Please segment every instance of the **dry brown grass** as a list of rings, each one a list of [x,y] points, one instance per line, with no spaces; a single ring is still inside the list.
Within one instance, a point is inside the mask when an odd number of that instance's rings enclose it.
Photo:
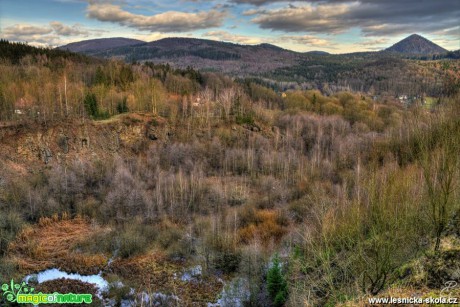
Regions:
[[[117,259],[112,264],[112,272],[133,284],[137,290],[151,292],[159,292],[176,295],[181,299],[180,306],[206,306],[206,302],[215,302],[223,286],[215,276],[205,277],[201,279],[192,281],[182,281],[180,278],[183,268],[188,266],[186,263],[169,261],[165,254],[158,252],[152,252],[150,253],[126,259]]]
[[[176,271],[180,269],[180,266],[170,262],[167,262],[165,256],[159,253],[150,253],[123,259],[116,259],[112,264],[113,272],[116,274],[134,282],[135,284],[140,286],[149,284],[149,279],[154,279],[157,285],[167,285],[168,280]]]
[[[108,260],[108,256],[101,254],[90,255],[73,251],[73,247],[77,244],[91,239],[92,235],[103,230],[96,226],[92,226],[86,219],[79,217],[70,220],[65,214],[60,218],[56,215],[50,218],[41,218],[37,226],[25,228],[9,246],[8,257],[17,263],[20,272],[24,274],[41,271],[49,268],[56,267],[69,272],[77,272],[81,274],[94,274],[101,270],[106,264]]]

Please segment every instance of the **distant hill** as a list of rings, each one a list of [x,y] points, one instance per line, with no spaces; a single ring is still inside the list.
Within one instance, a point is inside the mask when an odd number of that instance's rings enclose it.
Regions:
[[[385,51],[401,53],[410,54],[439,54],[448,52],[447,50],[434,43],[427,39],[417,34],[413,34],[390,47],[385,50]]]
[[[330,53],[324,51],[320,51],[314,50],[316,51],[309,51],[304,53],[306,54],[321,55],[329,55]]]
[[[293,65],[299,62],[302,54],[269,44],[251,45],[243,45],[226,42],[192,38],[166,38],[150,42],[145,42],[120,38],[113,39],[91,40],[66,45],[58,48],[84,53],[88,55],[105,58],[116,58],[131,62],[137,62],[150,61],[158,63],[168,62],[177,67],[183,67],[192,66],[200,69],[225,72],[257,73],[269,71],[279,68]]]
[[[173,59],[177,63],[179,57],[196,57],[215,61],[246,60],[258,62],[267,58],[260,58],[260,56],[280,57],[284,58],[300,57],[302,53],[289,50],[270,44],[264,43],[257,45],[245,45],[204,39],[173,37],[150,42],[118,37],[120,38],[109,38],[88,40],[72,43],[59,47],[60,49],[83,53],[98,57],[114,57],[121,58],[127,61],[140,61],[162,59],[162,60]],[[329,55],[324,51],[310,51],[302,54],[309,55]]]
[[[146,43],[144,41],[119,37],[115,38],[110,38],[94,39],[77,42],[72,43],[59,47],[59,49],[68,50],[74,52],[88,53],[89,52],[98,52],[119,47],[131,46],[133,45]]]
[[[279,52],[284,53],[296,53],[271,44],[247,45],[243,45],[226,42],[192,38],[171,37],[149,42],[124,38],[109,38],[88,40],[72,43],[58,47],[60,49],[83,53],[90,55],[103,57],[118,56],[123,56],[132,60],[148,60],[158,58],[184,56],[194,56],[216,60],[225,60],[240,59],[242,55],[248,51],[270,50],[273,53]]]

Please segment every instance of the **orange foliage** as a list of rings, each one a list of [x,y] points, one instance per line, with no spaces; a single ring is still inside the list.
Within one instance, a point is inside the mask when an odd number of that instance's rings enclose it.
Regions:
[[[240,229],[239,229],[238,233],[240,242],[244,243],[248,243],[255,239],[259,240],[266,246],[272,241],[279,242],[282,237],[287,231],[286,227],[282,223],[282,219],[280,219],[279,214],[276,210],[258,210],[254,212],[254,217],[252,222]]]

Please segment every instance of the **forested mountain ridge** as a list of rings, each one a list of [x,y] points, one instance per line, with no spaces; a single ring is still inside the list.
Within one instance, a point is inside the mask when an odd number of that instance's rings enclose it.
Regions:
[[[168,50],[172,52],[171,57],[177,57],[177,55],[187,55],[184,51],[190,49],[197,50],[214,48],[221,51],[226,50],[231,53],[244,53],[245,49],[254,51],[259,47],[272,49],[273,51],[294,53],[301,54],[309,54],[328,55],[329,53],[322,51],[311,51],[303,53],[288,50],[269,44],[264,43],[257,45],[248,45],[202,39],[177,37],[160,39],[160,40],[149,42],[119,37],[121,38],[111,38],[95,39],[72,43],[59,47],[59,49],[68,50],[74,52],[83,52],[91,55],[109,57],[115,55],[124,55],[127,60],[152,60],[159,56],[165,57],[167,54],[156,54],[155,50],[148,52],[144,49],[139,47],[159,48],[163,50]],[[390,47],[381,51],[390,51],[399,53],[418,54],[427,55],[448,53],[447,50],[419,35],[413,34]],[[214,60],[226,60],[226,57],[219,58],[214,56]],[[181,50],[183,53],[174,53]],[[133,48],[128,48],[133,45]]]
[[[81,50],[86,54],[99,57],[120,59],[129,63],[151,61],[155,63],[166,63],[179,68],[193,67],[202,71],[222,72],[237,77],[253,77],[262,79],[281,89],[293,88],[306,89],[314,89],[319,88],[327,93],[332,93],[342,90],[350,90],[385,95],[435,96],[443,90],[439,82],[445,72],[426,60],[448,58],[455,58],[455,53],[433,54],[433,49],[424,48],[418,53],[403,53],[383,51],[379,52],[363,52],[347,54],[329,54],[322,52],[299,53],[267,44],[253,45],[242,45],[208,40],[189,38],[168,38],[151,42],[112,48],[103,48],[95,50]],[[420,40],[429,45],[423,37],[412,36],[400,42]],[[450,69],[458,76],[454,67],[458,64],[453,62]]]
[[[0,39],[0,58],[6,60],[10,61],[15,64],[19,63],[20,59],[35,57],[36,60],[40,56],[44,56],[48,59],[69,60],[80,62],[93,62],[91,63],[102,62],[99,59],[82,54],[56,48],[55,49],[45,48],[39,48],[29,45],[25,43],[18,43],[10,42],[6,40]]]
[[[253,45],[240,45],[231,43],[200,39],[188,38],[165,38],[155,41],[146,43],[116,47],[107,47],[95,49],[85,49],[80,52],[97,57],[122,59],[129,63],[136,62],[151,61],[155,63],[163,63],[167,62],[176,67],[183,68],[190,66],[204,70],[212,71],[229,72],[247,75],[253,73],[267,72],[280,67],[289,66],[298,62],[302,54],[300,54],[271,45],[267,44]],[[66,50],[70,45],[66,45],[59,48]],[[69,50],[75,51],[71,45]],[[82,41],[79,45],[84,44]]]
[[[184,56],[186,50],[214,49],[217,51],[225,51],[232,53],[244,52],[245,49],[254,50],[258,48],[269,49],[280,52],[286,51],[292,53],[296,52],[288,50],[269,44],[249,45],[236,44],[228,42],[223,42],[205,39],[174,37],[171,38],[165,38],[150,42],[145,42],[123,38],[112,38],[91,40],[72,43],[59,47],[59,49],[86,53],[97,56],[118,55],[125,55],[131,59],[150,60],[157,56],[154,49],[151,53],[142,54],[143,48],[158,48],[164,51],[168,51],[172,52],[171,57],[176,57],[182,54],[174,52],[182,51]],[[166,54],[161,54],[158,56],[166,56]],[[135,53],[141,53],[139,56]],[[228,59],[223,57],[222,60]],[[202,56],[206,57],[206,53]],[[131,48],[128,46],[134,46]]]

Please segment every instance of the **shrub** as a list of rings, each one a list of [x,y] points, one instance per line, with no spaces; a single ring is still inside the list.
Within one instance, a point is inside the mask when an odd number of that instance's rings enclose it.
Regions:
[[[150,245],[149,243],[153,241],[155,234],[152,228],[147,225],[143,225],[138,223],[133,223],[126,227],[117,238],[117,242],[119,247],[119,251],[118,255],[123,258],[128,258],[134,255],[140,254],[144,252],[148,249]]]
[[[73,248],[84,253],[96,254],[101,253],[113,254],[117,252],[118,247],[117,238],[117,230],[113,230],[107,231],[98,232],[93,235],[91,240],[85,240],[77,243]]]
[[[287,220],[285,217],[278,212],[273,210],[260,210],[256,211],[244,208],[241,212],[242,215],[240,219],[242,227],[238,231],[240,242],[248,244],[255,239],[260,239],[264,245],[268,245],[273,240],[278,242],[286,232]]]
[[[121,234],[120,238],[120,243],[119,256],[123,258],[128,258],[136,254],[140,254],[145,250],[146,242],[145,238],[141,236],[135,232],[128,231]]]
[[[214,261],[214,267],[219,270],[222,270],[224,273],[229,274],[237,271],[239,267],[241,256],[240,252],[230,249],[225,249],[222,251],[217,252]]]
[[[84,216],[87,216],[91,218],[97,218],[100,213],[100,205],[101,205],[99,201],[93,197],[89,197],[89,198],[79,201],[75,204],[77,214]]]
[[[121,307],[122,301],[128,300],[133,298],[133,296],[131,292],[131,288],[129,286],[121,284],[120,284],[116,282],[109,284],[109,291],[108,296],[113,299],[114,299],[117,305]]]
[[[0,256],[2,256],[7,250],[9,242],[12,241],[22,228],[24,224],[24,222],[19,213],[12,211],[5,214],[2,214],[2,218],[0,220]]]
[[[243,115],[237,115],[236,118],[236,123],[240,125],[246,124],[251,125],[255,124],[254,123],[254,115],[252,114],[245,114]]]
[[[172,244],[168,247],[167,252],[169,259],[175,260],[180,259],[184,259],[195,253],[195,247],[193,243],[189,238],[186,237],[179,240],[172,242]]]
[[[163,226],[164,228],[159,232],[157,241],[163,249],[167,249],[182,238],[182,233],[180,229],[175,225],[172,223],[165,222]]]
[[[14,275],[14,274],[18,272],[16,270],[17,264],[12,261],[7,261],[3,259],[0,259],[0,280],[5,281],[10,280]],[[0,306],[2,302],[0,299]]]
[[[308,197],[305,197],[294,201],[289,204],[289,212],[295,222],[300,223],[304,221],[308,216],[310,212],[313,205],[313,201]]]

